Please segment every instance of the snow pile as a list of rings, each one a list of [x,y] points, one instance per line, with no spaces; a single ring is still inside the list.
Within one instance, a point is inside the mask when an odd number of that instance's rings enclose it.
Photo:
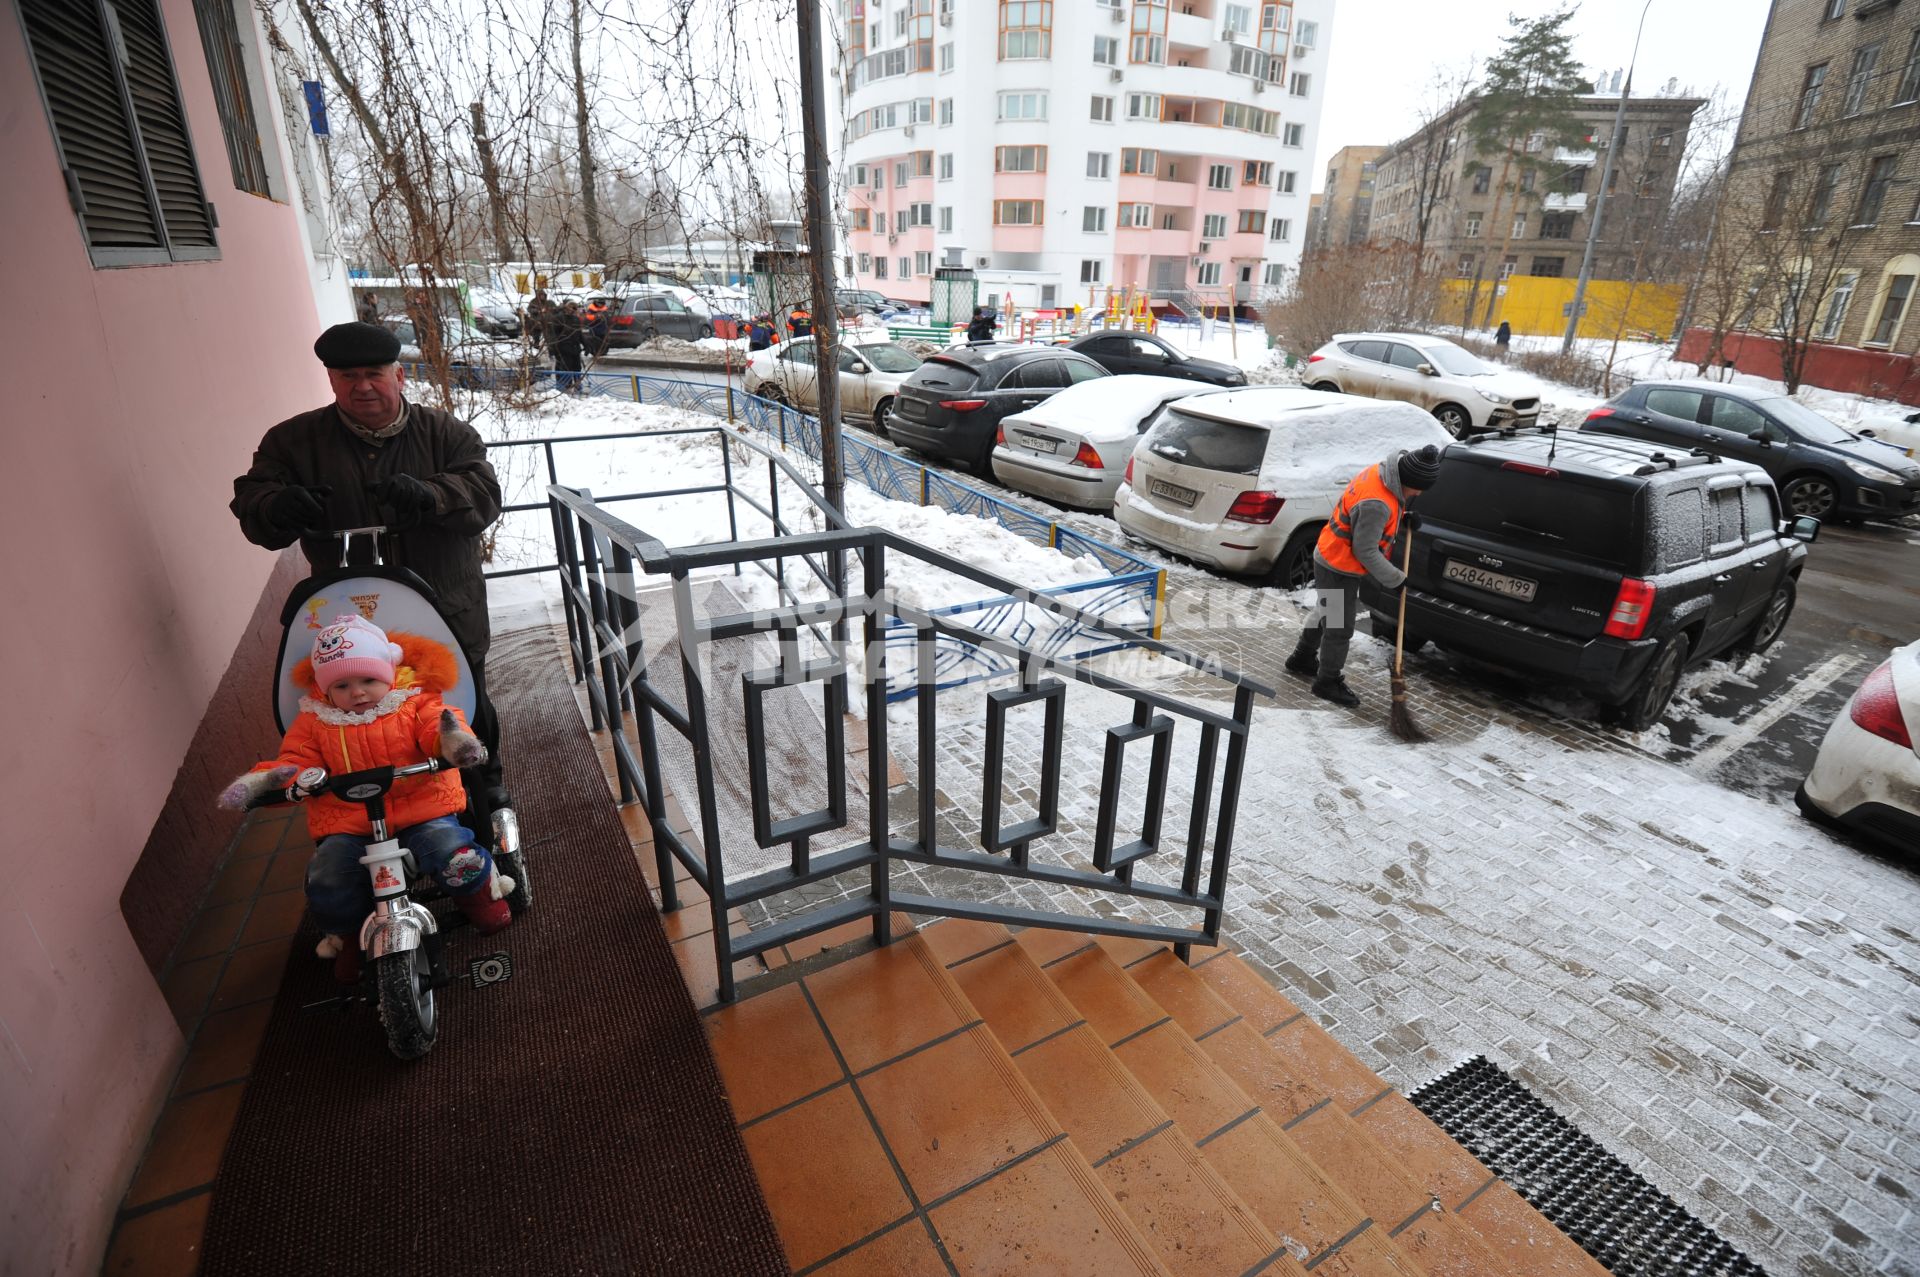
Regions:
[[[669,336],[658,336],[641,342],[624,353],[655,358],[662,361],[721,366],[727,362],[726,351],[730,343],[708,339],[692,342]]]
[[[1303,384],[1304,364],[1297,363],[1292,367],[1287,366],[1287,351],[1276,349],[1267,354],[1264,360],[1248,371],[1248,379],[1251,384],[1266,385],[1294,386]]]
[[[1085,381],[1054,394],[1035,407],[1016,414],[1015,420],[1034,426],[1073,432],[1095,442],[1122,441],[1137,435],[1141,422],[1170,400],[1208,391],[1208,386],[1185,379],[1142,375],[1120,375]]]

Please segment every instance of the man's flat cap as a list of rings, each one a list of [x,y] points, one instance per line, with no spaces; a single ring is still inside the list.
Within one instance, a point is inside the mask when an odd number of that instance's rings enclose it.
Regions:
[[[383,326],[361,322],[348,322],[334,325],[323,332],[314,344],[314,353],[328,369],[347,369],[387,365],[398,362],[401,346],[398,336]]]

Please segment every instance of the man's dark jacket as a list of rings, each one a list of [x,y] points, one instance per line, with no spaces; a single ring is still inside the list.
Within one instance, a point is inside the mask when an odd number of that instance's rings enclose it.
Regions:
[[[332,405],[291,418],[271,428],[257,447],[250,470],[235,480],[231,508],[248,540],[269,549],[282,549],[294,539],[271,524],[265,513],[272,500],[287,484],[328,487],[325,525],[333,530],[386,524],[391,516],[367,494],[371,484],[402,473],[424,481],[437,499],[432,514],[385,539],[386,561],[415,570],[437,592],[441,611],[473,660],[483,659],[489,642],[480,537],[500,514],[502,492],[479,435],[470,425],[444,411],[409,403],[406,429],[379,444],[363,441],[350,430]],[[338,538],[309,535],[300,538],[303,552],[316,569],[338,566]],[[356,561],[364,561],[364,541],[356,541]]]

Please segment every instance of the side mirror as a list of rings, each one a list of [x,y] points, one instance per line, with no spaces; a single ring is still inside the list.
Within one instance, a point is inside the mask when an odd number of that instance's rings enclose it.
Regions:
[[[1749,438],[1756,442],[1763,448],[1770,448],[1774,446],[1771,438],[1766,434],[1764,430],[1759,430],[1750,434]]]
[[[859,375],[867,374],[870,370],[869,366],[865,363],[860,361],[855,361],[849,365],[848,371],[852,374]]]
[[[1438,376],[1436,370],[1432,364],[1423,362],[1417,365],[1416,370],[1424,375],[1433,376]]]
[[[1789,525],[1789,534],[1793,539],[1806,543],[1811,543],[1817,540],[1821,525],[1820,520],[1809,516],[1803,516],[1793,519]]]

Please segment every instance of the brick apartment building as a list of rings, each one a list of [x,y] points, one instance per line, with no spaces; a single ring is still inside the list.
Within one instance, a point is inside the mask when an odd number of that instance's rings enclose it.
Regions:
[[[1920,324],[1912,321],[1913,297],[1920,274],[1920,10],[1893,0],[1773,0],[1729,166],[1729,183],[1715,237],[1753,235],[1753,203],[1760,205],[1759,234],[1787,236],[1800,269],[1813,275],[1814,318],[1804,380],[1812,384],[1920,403]],[[1728,338],[1723,352],[1742,370],[1779,378],[1778,342],[1762,322],[1750,322],[1750,330]],[[1705,347],[1706,335],[1697,329],[1687,332],[1681,357]]]
[[[1473,97],[1426,127],[1384,148],[1376,163],[1368,237],[1374,240],[1417,240],[1422,188],[1431,190],[1426,246],[1456,277],[1492,280],[1514,274],[1556,277],[1577,276],[1618,104],[1616,97],[1580,97],[1575,114],[1591,141],[1579,149],[1548,147],[1536,138],[1526,144],[1540,170],[1516,177],[1518,188],[1502,197],[1497,190],[1502,156],[1476,154],[1466,132],[1479,103]],[[1609,180],[1609,194],[1594,265],[1594,278],[1625,278],[1631,272],[1639,229],[1670,204],[1693,116],[1705,99],[1690,97],[1629,98],[1625,115],[1626,135]],[[1501,262],[1494,262],[1510,229],[1513,235]],[[1434,172],[1438,181],[1422,183],[1426,172]]]
[[[1310,249],[1364,242],[1368,238],[1374,193],[1377,162],[1388,148],[1381,146],[1347,146],[1332,156],[1326,171],[1322,212],[1317,220],[1310,215],[1315,235],[1306,246]]]

